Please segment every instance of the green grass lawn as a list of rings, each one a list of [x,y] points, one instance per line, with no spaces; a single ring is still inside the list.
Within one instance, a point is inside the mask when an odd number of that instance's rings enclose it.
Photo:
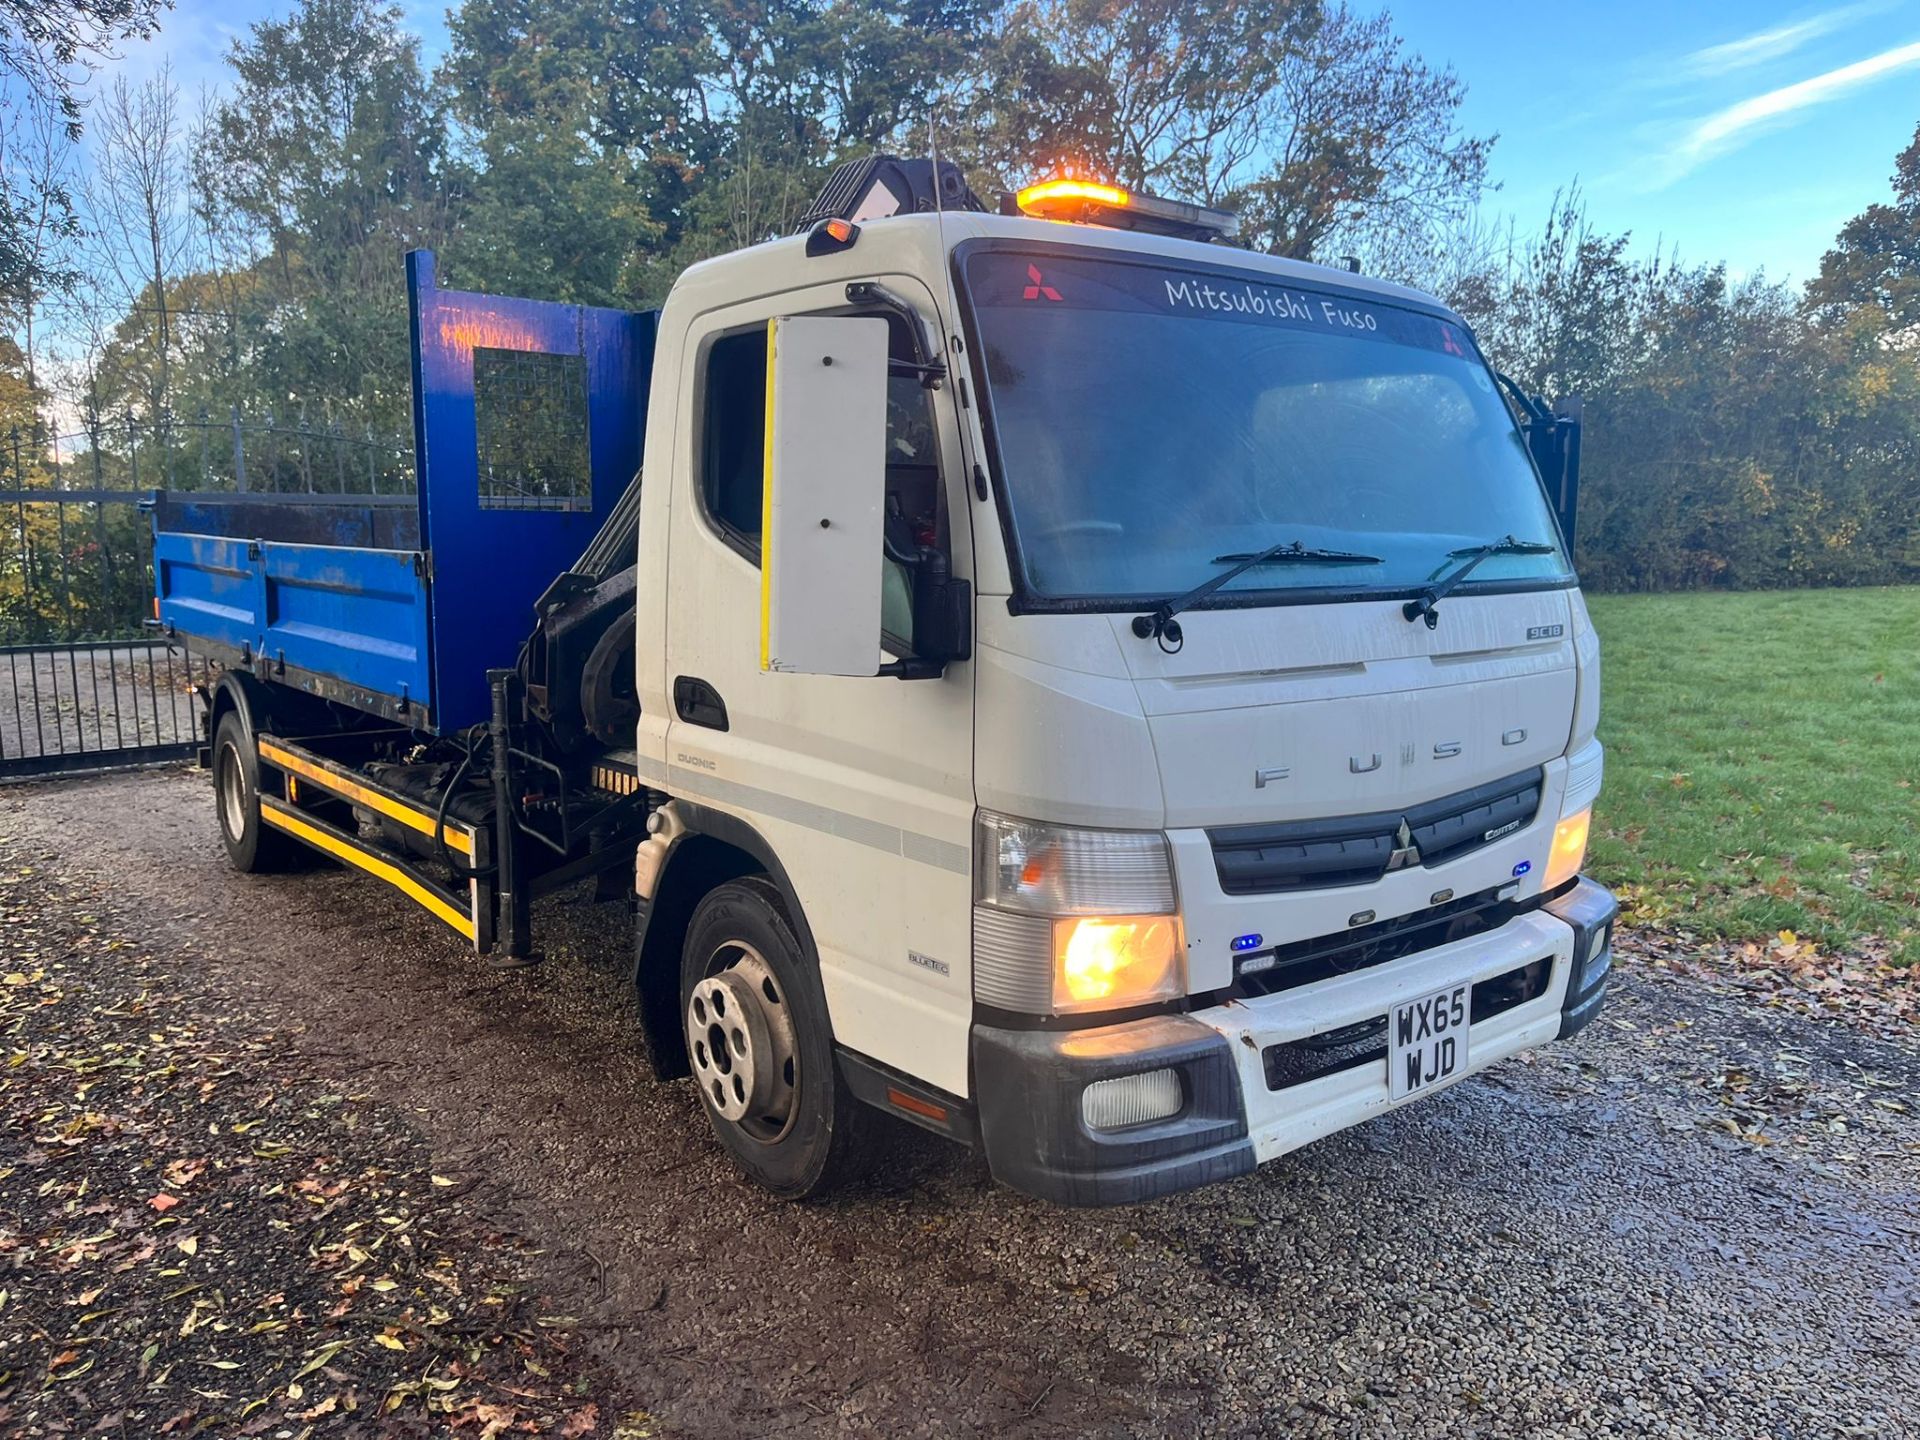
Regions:
[[[1601,735],[1608,749],[1605,789],[1597,808],[1590,869],[1620,892],[1631,916],[1720,936],[1758,941],[1785,929],[1832,949],[1880,936],[1900,963],[1920,963],[1920,587],[1884,589],[1590,597],[1590,608],[1604,644]]]

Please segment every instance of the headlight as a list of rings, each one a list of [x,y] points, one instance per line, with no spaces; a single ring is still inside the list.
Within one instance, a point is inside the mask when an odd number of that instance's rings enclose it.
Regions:
[[[1590,808],[1561,819],[1556,826],[1542,886],[1547,890],[1555,889],[1578,874],[1587,850],[1592,812]]]
[[[1063,828],[982,812],[976,822],[975,994],[981,1002],[1002,1008],[1040,1014],[1122,1008],[1184,994],[1184,940],[1176,905],[1170,853],[1163,833]]]
[[[1604,749],[1597,740],[1593,740],[1569,757],[1562,801],[1562,817],[1556,826],[1542,881],[1543,889],[1551,891],[1577,875],[1585,857],[1589,839],[1592,808],[1601,790],[1604,773]]]
[[[1144,916],[1119,918],[1080,918],[1055,922],[1056,1005],[1078,1008],[1179,993],[1180,968],[1179,923],[1174,917]]]

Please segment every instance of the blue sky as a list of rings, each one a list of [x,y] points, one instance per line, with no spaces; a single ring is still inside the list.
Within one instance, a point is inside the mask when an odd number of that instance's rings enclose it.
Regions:
[[[1630,231],[1641,248],[1662,240],[1689,261],[1725,260],[1740,274],[1763,268],[1773,278],[1807,279],[1842,223],[1872,202],[1889,199],[1893,159],[1920,125],[1920,0],[1878,0],[1827,6],[1682,0],[1616,0],[1607,4],[1472,4],[1406,0],[1392,8],[1400,32],[1429,61],[1451,63],[1469,85],[1464,120],[1473,131],[1499,133],[1491,169],[1501,188],[1486,208],[1517,215],[1523,230],[1539,228],[1555,190],[1577,179],[1595,223],[1610,232]]]
[[[1401,35],[1430,62],[1451,64],[1468,84],[1464,123],[1478,133],[1498,133],[1491,173],[1501,187],[1484,206],[1490,222],[1512,214],[1523,232],[1538,228],[1556,190],[1578,180],[1594,222],[1609,231],[1632,231],[1638,249],[1663,242],[1689,261],[1726,260],[1736,272],[1805,279],[1845,219],[1888,194],[1892,160],[1920,124],[1920,0],[1871,0],[1811,6],[1766,0],[1621,0],[1573,5],[1405,0],[1390,7]],[[168,54],[185,89],[219,80],[224,50],[253,18],[285,10],[284,0],[179,0],[154,43],[128,48],[119,67],[139,79]],[[405,10],[433,58],[445,44],[444,4],[409,0]]]

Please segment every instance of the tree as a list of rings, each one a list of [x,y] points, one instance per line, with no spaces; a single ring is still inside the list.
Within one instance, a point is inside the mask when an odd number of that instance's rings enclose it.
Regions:
[[[29,116],[29,131],[35,123],[57,127],[69,142],[80,138],[82,111],[77,89],[82,77],[123,39],[146,38],[157,28],[159,14],[172,0],[0,0],[0,85],[14,117]],[[35,242],[54,230],[71,229],[71,201],[57,174],[49,175],[46,167],[19,175],[9,166],[0,168],[0,303],[18,304],[23,297],[70,280],[70,274],[48,263],[46,248]]]
[[[835,163],[886,148],[924,155],[938,99],[961,86],[975,66],[974,46],[998,0],[715,0],[706,26],[714,67],[703,88],[703,110],[722,123],[721,145],[689,210],[689,237],[673,260],[683,262],[789,231],[818,192]]]
[[[1824,255],[1819,274],[1808,286],[1808,300],[1831,319],[1852,307],[1869,306],[1881,312],[1891,330],[1906,330],[1920,325],[1920,126],[1916,126],[1913,142],[1897,156],[1893,178],[1894,204],[1874,204],[1842,228],[1834,248]]]
[[[1320,24],[1318,8],[1308,0],[1018,0],[998,21],[996,40],[976,78],[975,123],[982,137],[983,158],[1004,182],[1065,167],[1136,188],[1157,186],[1198,200],[1219,201],[1264,146],[1283,68]]]
[[[158,422],[167,413],[173,342],[169,287],[185,263],[190,239],[189,197],[178,91],[166,66],[151,80],[135,88],[117,77],[99,113],[92,170],[84,189],[84,211],[92,245],[93,274],[120,313],[151,309],[153,343],[143,387],[147,413]]]
[[[1232,199],[1243,216],[1245,241],[1257,248],[1302,259],[1324,254],[1334,241],[1357,252],[1423,243],[1435,229],[1466,216],[1483,192],[1493,138],[1464,135],[1457,126],[1467,87],[1450,68],[1436,70],[1407,50],[1386,16],[1360,17],[1342,6],[1331,9],[1280,69],[1280,85],[1261,122],[1263,167]]]
[[[451,259],[478,283],[565,299],[624,304],[657,300],[683,264],[790,228],[835,161],[890,144],[920,148],[936,98],[956,88],[974,64],[973,47],[995,0],[696,0],[680,6],[608,6],[595,0],[469,0],[451,17],[452,46],[441,76],[462,129],[473,203]]]
[[[448,255],[449,269],[475,285],[575,302],[610,304],[635,297],[647,256],[674,244],[690,178],[714,155],[716,127],[701,115],[701,77],[708,63],[696,7],[609,6],[576,0],[469,0],[450,16],[450,51],[438,78],[457,122],[469,207]]]
[[[1586,424],[1579,558],[1583,584],[1596,589],[1764,588],[1791,585],[1894,583],[1912,579],[1920,559],[1920,511],[1914,505],[1912,477],[1920,468],[1920,368],[1911,352],[1880,343],[1878,328],[1816,327],[1789,288],[1757,277],[1734,283],[1723,265],[1684,265],[1669,255],[1633,256],[1628,238],[1591,225],[1576,193],[1559,198],[1539,234],[1482,252],[1454,275],[1447,299],[1471,321],[1495,364],[1530,391],[1583,398]]]
[[[1358,250],[1410,242],[1466,214],[1484,189],[1490,139],[1463,135],[1456,124],[1466,88],[1450,69],[1435,70],[1406,49],[1385,15],[1368,18],[1311,0],[1018,0],[1003,14],[974,83],[973,128],[980,137],[976,163],[999,185],[1068,167],[1079,173],[1218,205],[1241,213],[1241,243],[1273,253],[1308,258],[1337,243]]]
[[[47,294],[67,291],[80,276],[72,255],[81,230],[70,199],[71,142],[54,111],[30,106],[14,112],[0,126],[0,311],[18,319],[22,340],[22,362],[30,385],[38,380],[37,326]]]
[[[277,406],[353,399],[382,430],[399,431],[406,424],[408,371],[403,256],[409,247],[439,245],[450,229],[451,199],[444,177],[445,127],[441,108],[419,65],[418,41],[400,29],[401,9],[375,0],[301,0],[285,20],[259,21],[229,55],[238,83],[219,107],[198,170],[217,206],[265,244],[266,315],[254,321],[249,365],[264,397]]]

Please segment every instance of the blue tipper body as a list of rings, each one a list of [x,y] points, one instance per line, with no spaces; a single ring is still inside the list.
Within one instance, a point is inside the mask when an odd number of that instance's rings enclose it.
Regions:
[[[157,530],[153,547],[160,620],[189,641],[212,642],[213,654],[255,662],[268,679],[279,664],[328,678],[431,716],[427,589],[418,552],[323,545],[293,544]]]
[[[158,622],[192,648],[423,729],[442,733],[486,720],[490,705],[486,670],[511,666],[534,623],[534,602],[585,548],[639,468],[658,315],[442,290],[435,285],[433,255],[423,251],[407,256],[418,524],[395,525],[390,507],[364,496],[173,495],[155,520],[154,563]],[[483,501],[474,375],[475,349],[583,357],[588,487],[565,506]],[[347,543],[294,543],[271,535],[298,528],[302,542],[338,537]],[[281,524],[304,506],[309,524]]]

